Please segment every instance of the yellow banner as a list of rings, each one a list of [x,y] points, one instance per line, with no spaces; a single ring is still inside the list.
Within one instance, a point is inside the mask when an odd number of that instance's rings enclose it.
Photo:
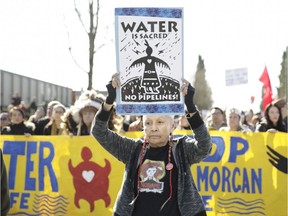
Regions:
[[[51,215],[58,216],[63,215],[110,216],[118,192],[121,186],[124,169],[124,165],[103,149],[93,137],[39,136],[0,136],[0,146],[3,151],[5,164],[7,168],[10,193],[11,207],[9,215]],[[211,154],[202,162],[191,167],[196,185],[202,196],[207,212],[209,216],[242,215],[272,215],[287,216],[287,141],[288,135],[284,133],[271,134],[267,133],[248,133],[211,131],[213,146]],[[139,138],[143,137],[143,132],[129,132],[124,135],[133,138]],[[187,135],[192,136],[187,131],[176,131],[175,136]]]

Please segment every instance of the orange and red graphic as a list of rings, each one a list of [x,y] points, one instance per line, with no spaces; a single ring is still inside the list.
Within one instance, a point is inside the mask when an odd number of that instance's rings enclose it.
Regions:
[[[140,191],[142,192],[146,192],[163,193],[164,183],[159,181],[165,176],[165,172],[164,163],[165,162],[161,161],[145,160],[145,161],[141,167],[140,178],[141,178],[140,187]]]

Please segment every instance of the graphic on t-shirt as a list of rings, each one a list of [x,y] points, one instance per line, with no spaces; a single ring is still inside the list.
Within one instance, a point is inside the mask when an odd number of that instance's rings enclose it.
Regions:
[[[74,203],[77,208],[80,208],[79,202],[81,198],[85,200],[90,204],[90,212],[94,211],[94,202],[100,199],[104,200],[106,208],[110,205],[111,199],[108,193],[109,185],[109,179],[108,177],[110,173],[111,169],[111,165],[109,161],[105,158],[105,167],[102,167],[96,163],[89,160],[92,158],[92,154],[91,150],[87,147],[83,147],[81,155],[83,162],[79,163],[76,167],[73,167],[71,159],[69,161],[69,169],[73,177],[73,182],[75,190]]]
[[[164,183],[160,181],[165,175],[165,165],[163,161],[144,160],[146,161],[141,165],[140,178],[141,178],[140,185],[140,192],[145,192],[162,193],[164,188]]]

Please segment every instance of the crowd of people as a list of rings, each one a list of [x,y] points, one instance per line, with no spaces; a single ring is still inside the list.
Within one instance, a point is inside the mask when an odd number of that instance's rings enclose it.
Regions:
[[[0,114],[1,135],[23,135],[27,136],[36,135],[59,135],[80,136],[91,135],[112,155],[125,164],[125,172],[122,187],[118,194],[113,211],[113,215],[140,215],[171,215],[176,216],[185,215],[188,211],[190,216],[207,216],[200,194],[195,186],[190,167],[193,163],[198,163],[210,154],[212,145],[209,131],[216,130],[220,131],[257,132],[287,132],[287,100],[281,99],[273,102],[267,106],[263,115],[259,113],[254,114],[253,110],[241,111],[235,107],[223,109],[213,106],[205,117],[198,110],[193,100],[195,90],[187,80],[183,79],[183,84],[179,90],[183,94],[186,110],[184,115],[172,115],[119,116],[116,112],[116,88],[120,87],[119,77],[115,74],[107,85],[107,98],[93,90],[83,92],[72,106],[66,107],[59,101],[53,100],[48,103],[46,107],[34,105],[34,112],[28,115],[23,108],[21,100],[12,98],[12,102],[7,111]],[[129,139],[118,132],[144,131],[144,139]],[[8,198],[1,203],[3,209],[2,214],[6,215],[9,209],[9,197],[7,191],[7,186],[3,185],[1,195]],[[185,135],[179,139],[173,139],[174,130],[188,130],[193,131],[195,140]],[[5,166],[0,169],[6,174]]]
[[[96,113],[105,99],[104,95],[100,94],[93,90],[87,90],[80,95],[73,105],[66,107],[59,101],[52,100],[45,106],[36,104],[35,99],[31,103],[32,107],[28,112],[19,98],[19,93],[17,97],[13,96],[12,100],[6,111],[0,113],[0,124],[1,134],[20,135],[73,135],[78,136],[85,135],[89,135],[93,119]],[[202,117],[209,130],[230,131],[253,132],[274,132],[278,131],[283,132],[287,132],[287,101],[284,99],[279,99],[268,105],[263,113],[254,113],[252,109],[241,111],[235,107],[223,109],[219,107],[212,107],[206,115]],[[115,109],[109,123],[110,128],[117,132],[138,131],[143,131],[143,116],[124,116],[116,115]],[[186,119],[185,115],[175,115],[174,120],[176,124],[175,130],[190,130],[190,126]]]

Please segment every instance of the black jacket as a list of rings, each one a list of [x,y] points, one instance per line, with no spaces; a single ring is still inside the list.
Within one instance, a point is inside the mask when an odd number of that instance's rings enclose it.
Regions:
[[[19,124],[10,124],[6,127],[2,129],[2,134],[5,135],[5,134],[8,135],[24,135],[26,133],[30,133],[28,134],[34,135],[34,130],[32,126],[28,126],[23,122]]]

